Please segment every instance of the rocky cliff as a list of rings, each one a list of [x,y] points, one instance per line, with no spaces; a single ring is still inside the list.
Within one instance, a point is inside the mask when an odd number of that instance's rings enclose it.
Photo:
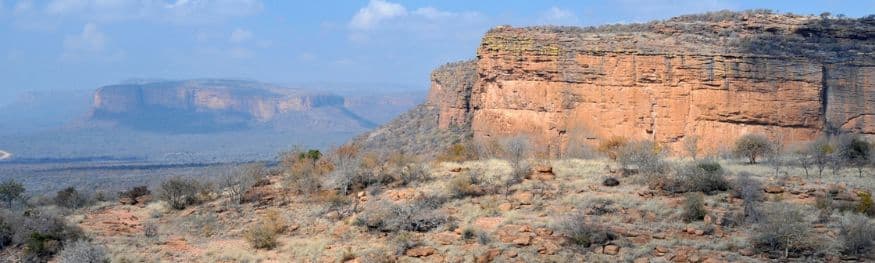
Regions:
[[[468,128],[476,142],[524,133],[551,155],[561,155],[571,144],[594,144],[613,135],[635,139],[652,139],[679,153],[684,136],[700,135],[700,147],[711,152],[730,146],[736,137],[748,133],[762,133],[790,144],[812,139],[823,134],[844,131],[875,135],[875,17],[852,19],[789,15],[758,11],[724,12],[685,16],[644,24],[616,25],[588,28],[563,27],[495,28],[486,33],[473,63],[461,63],[435,71],[435,75],[454,75],[452,83],[434,77],[427,105],[435,107],[439,128],[454,126]]]

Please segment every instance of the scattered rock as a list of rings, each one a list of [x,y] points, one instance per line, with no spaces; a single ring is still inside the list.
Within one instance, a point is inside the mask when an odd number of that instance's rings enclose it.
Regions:
[[[490,249],[479,255],[475,258],[475,262],[478,263],[486,263],[493,262],[495,258],[499,255],[500,255],[500,250],[498,249],[492,248],[494,249]]]
[[[779,194],[784,192],[785,191],[783,187],[782,186],[774,185],[768,185],[770,186],[766,186],[764,190],[766,193],[775,194]]]
[[[454,167],[450,169],[450,172],[458,173],[462,171],[462,167]]]
[[[650,259],[648,258],[638,258],[634,260],[633,259],[633,263],[650,263]]]
[[[742,248],[744,249],[739,249],[738,252],[740,255],[749,257],[754,255],[754,251],[752,249],[748,248]]]
[[[661,256],[669,252],[669,249],[667,247],[661,246],[657,246],[654,250],[658,256]]]
[[[609,255],[616,255],[619,253],[620,247],[616,245],[612,244],[611,244],[604,246],[604,252],[602,253]]]
[[[434,254],[438,251],[437,250],[431,247],[423,246],[412,248],[405,251],[405,255],[411,257],[424,257],[429,256]]]
[[[515,194],[514,194],[513,198],[518,202],[523,205],[528,205],[532,204],[533,198],[534,196],[532,192],[524,191],[526,192],[519,192]]]
[[[436,242],[437,243],[443,245],[448,245],[453,244],[456,240],[460,239],[458,235],[450,232],[443,232],[435,235],[434,238]]]
[[[612,187],[617,186],[620,184],[619,180],[613,177],[609,177],[605,179],[604,179],[602,183],[605,186]]]
[[[513,205],[510,203],[503,203],[498,206],[498,208],[499,210],[505,212],[509,211],[513,209]]]
[[[533,170],[538,173],[553,173],[553,167],[549,165],[541,164],[537,164],[539,165],[535,165]]]

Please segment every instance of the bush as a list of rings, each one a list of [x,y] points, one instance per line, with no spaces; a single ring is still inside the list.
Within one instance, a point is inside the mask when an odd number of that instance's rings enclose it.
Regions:
[[[733,195],[743,200],[743,216],[745,221],[749,223],[758,223],[762,218],[762,213],[757,209],[757,204],[763,197],[763,189],[760,182],[751,178],[751,174],[744,172],[738,173],[738,175],[733,188]]]
[[[56,257],[58,263],[100,263],[109,262],[109,260],[104,249],[100,246],[96,245],[84,240],[78,240],[78,241],[65,245],[63,250],[60,251]]]
[[[284,176],[283,181],[284,187],[288,188],[298,194],[312,194],[319,190],[322,185],[321,178],[331,170],[331,165],[320,160],[313,155],[295,151],[284,153],[281,157],[281,165],[284,172]]]
[[[126,191],[119,192],[119,194],[118,194],[120,198],[127,198],[135,202],[136,202],[137,198],[151,194],[151,192],[152,191],[148,190],[148,187],[144,185],[142,186],[137,186],[130,189]]]
[[[437,158],[439,161],[450,162],[462,162],[476,159],[477,155],[476,151],[469,144],[461,143],[455,143],[450,146],[446,149],[444,153]]]
[[[184,209],[188,206],[199,202],[198,194],[202,191],[202,185],[193,179],[187,178],[176,177],[168,179],[161,183],[159,197],[170,205],[171,208],[179,210]]]
[[[79,239],[82,235],[81,230],[74,226],[67,225],[65,218],[49,210],[37,209],[32,209],[21,213],[17,213],[7,210],[0,210],[0,243],[3,243],[1,247],[19,246],[23,246],[26,258],[25,261],[32,262],[41,262],[60,251],[63,245],[71,241]]]
[[[54,198],[54,203],[58,206],[67,208],[71,209],[75,209],[83,207],[87,203],[88,199],[85,195],[78,192],[75,188],[71,186],[57,192]]]
[[[257,223],[257,224],[250,226],[245,233],[244,237],[250,244],[253,248],[258,249],[273,249],[278,245],[277,240],[277,234],[274,229],[263,223]]]
[[[226,174],[220,179],[226,194],[233,203],[240,204],[246,201],[244,198],[245,194],[253,187],[264,181],[267,173],[263,163],[253,163],[237,169]]]
[[[426,232],[436,228],[450,221],[449,217],[439,209],[446,200],[439,197],[422,197],[412,202],[403,204],[396,204],[386,201],[369,203],[361,213],[356,218],[353,224],[365,227],[371,230],[386,232],[409,231]]]
[[[843,247],[843,253],[847,255],[858,256],[866,255],[875,248],[875,225],[871,224],[866,216],[851,213],[847,213],[842,217],[839,234]]]
[[[574,245],[585,248],[594,245],[600,245],[605,244],[609,241],[614,240],[616,236],[598,225],[588,221],[586,217],[583,213],[578,213],[563,219],[557,224],[557,231],[565,236]]]
[[[756,164],[758,158],[764,156],[772,151],[772,144],[766,136],[759,134],[746,134],[737,139],[735,144],[734,153],[738,156],[743,157],[748,159],[749,164]]]
[[[638,169],[639,174],[652,175],[663,173],[665,166],[664,159],[664,152],[661,146],[652,141],[646,140],[631,143],[627,143],[620,148],[616,158],[618,162],[623,169],[629,169],[631,165]]]
[[[875,205],[873,202],[872,194],[868,192],[860,192],[857,194],[860,199],[855,209],[856,212],[869,215],[870,216],[875,215]]]
[[[862,176],[863,167],[864,167],[870,163],[870,159],[871,153],[870,144],[858,135],[843,135],[838,138],[838,158],[846,164],[851,165],[857,168],[859,176]]]
[[[279,211],[275,209],[271,209],[266,211],[259,221],[259,222],[249,227],[244,234],[244,238],[248,241],[253,248],[260,249],[274,249],[277,245],[277,236],[281,233],[285,232],[288,227],[287,221],[284,219]]]
[[[11,178],[0,183],[0,200],[6,203],[6,207],[12,207],[13,202],[20,199],[25,190],[24,186],[20,183]]]
[[[598,151],[608,156],[611,160],[615,160],[619,157],[620,151],[627,143],[628,141],[626,138],[618,136],[613,136],[606,140],[601,141],[598,146]]]
[[[808,145],[808,152],[810,152],[813,163],[817,166],[818,170],[818,176],[822,176],[823,171],[830,162],[835,151],[835,147],[831,144],[827,138],[819,138]]]
[[[472,171],[468,171],[468,172],[456,175],[449,181],[447,187],[447,191],[450,196],[457,198],[462,198],[470,196],[477,196],[483,194],[484,192],[482,188],[479,184],[477,176]]]
[[[773,204],[764,210],[765,214],[763,221],[755,226],[755,234],[752,238],[753,245],[759,250],[769,252],[781,252],[786,259],[791,254],[798,254],[815,247],[817,243],[812,241],[811,231],[812,227],[806,218],[804,213],[798,208],[792,205],[782,204]]]
[[[703,197],[701,193],[688,193],[685,197],[683,207],[682,217],[685,222],[689,222],[698,221],[703,219],[707,213],[707,211],[704,206],[704,201]]]
[[[729,189],[729,183],[724,177],[722,169],[711,169],[714,167],[709,165],[687,164],[676,168],[674,177],[666,179],[663,189],[667,191],[675,193],[692,192],[701,192],[709,194],[718,191],[725,191]]]

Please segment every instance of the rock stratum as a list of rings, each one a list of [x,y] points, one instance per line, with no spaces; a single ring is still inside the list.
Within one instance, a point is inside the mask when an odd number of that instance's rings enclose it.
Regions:
[[[435,112],[427,117],[438,130],[457,129],[479,142],[523,134],[551,155],[561,155],[573,144],[596,144],[605,138],[620,136],[632,139],[652,139],[680,153],[685,136],[699,136],[699,148],[712,152],[731,146],[736,138],[747,133],[761,133],[788,144],[811,140],[824,134],[850,132],[875,135],[875,20],[875,16],[857,19],[805,16],[757,11],[723,12],[684,16],[644,24],[614,25],[587,28],[565,27],[496,27],[484,35],[475,60],[445,65],[434,72],[428,101],[422,106]],[[364,137],[379,137],[376,132]]]

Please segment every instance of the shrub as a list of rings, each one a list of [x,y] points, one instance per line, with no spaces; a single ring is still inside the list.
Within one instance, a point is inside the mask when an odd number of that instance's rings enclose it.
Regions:
[[[773,252],[782,252],[784,257],[788,257],[791,253],[796,254],[806,251],[814,247],[816,243],[812,242],[811,231],[811,225],[807,220],[804,213],[798,208],[792,205],[782,204],[773,204],[764,210],[765,216],[762,222],[755,227],[755,234],[752,238],[752,242],[754,246],[762,251]]]
[[[250,244],[253,248],[258,249],[274,249],[277,245],[277,234],[274,229],[263,223],[258,223],[249,227],[245,233],[244,237]]]
[[[646,140],[644,141],[640,141],[627,143],[619,149],[616,159],[624,170],[632,166],[636,167],[640,173],[647,175],[652,175],[662,173],[665,167],[664,159],[664,152],[661,146],[652,141]]]
[[[477,155],[475,150],[469,144],[461,143],[455,143],[450,146],[446,149],[444,153],[437,158],[439,161],[450,162],[463,162],[468,160],[472,160],[476,159]]]
[[[265,180],[266,174],[266,170],[263,163],[253,163],[229,172],[220,178],[222,186],[225,190],[225,192],[233,203],[240,204],[246,201],[244,198],[245,194],[253,187],[257,185],[262,181]]]
[[[842,241],[843,248],[843,253],[848,255],[859,256],[867,254],[875,248],[875,225],[871,224],[866,216],[850,213],[846,213],[842,218],[839,229],[840,240]]]
[[[703,219],[707,213],[707,211],[704,206],[704,201],[703,197],[701,193],[687,193],[685,197],[683,205],[682,217],[685,222],[689,222],[698,221]]]
[[[104,250],[101,246],[96,245],[84,240],[78,240],[78,241],[65,245],[63,250],[60,251],[56,257],[58,263],[99,263],[110,262]]]
[[[126,191],[119,192],[119,194],[118,194],[120,198],[127,198],[133,201],[136,201],[136,199],[143,196],[150,195],[151,193],[147,186],[143,185],[144,186],[137,186],[130,189]]]
[[[313,155],[297,151],[291,151],[281,155],[281,164],[284,176],[283,181],[284,187],[300,194],[312,194],[319,190],[322,186],[321,177],[329,172],[332,168],[330,164],[321,160]]]
[[[818,169],[818,176],[822,176],[823,171],[830,162],[832,156],[835,151],[834,147],[827,138],[819,138],[811,143],[808,147],[813,162]]]
[[[0,183],[0,200],[6,203],[7,207],[12,207],[13,202],[20,199],[25,190],[24,186],[20,183],[11,178]]]
[[[153,238],[158,236],[159,232],[159,225],[154,222],[150,221],[143,224],[143,235],[148,238]]]
[[[165,180],[161,184],[159,197],[170,205],[171,208],[179,210],[184,209],[188,206],[199,202],[198,195],[201,190],[201,185],[195,180],[187,178],[176,177]]]
[[[597,245],[604,244],[616,238],[616,236],[598,225],[588,221],[586,217],[583,213],[578,213],[561,220],[557,225],[557,231],[561,233],[573,244],[580,247],[588,247],[592,245]]]
[[[84,206],[87,202],[87,197],[79,192],[73,187],[71,186],[57,192],[54,198],[54,203],[58,206],[72,209],[76,209]]]
[[[281,233],[285,232],[288,227],[287,222],[278,210],[269,208],[257,223],[249,227],[244,234],[244,238],[248,241],[253,248],[260,249],[272,249],[276,247],[278,243],[277,240],[277,236]]]
[[[606,155],[612,160],[617,160],[621,149],[627,144],[628,140],[623,137],[617,136],[613,136],[606,140],[601,141],[598,146],[598,151]]]
[[[759,134],[746,134],[737,139],[735,144],[734,153],[738,156],[746,158],[750,164],[756,164],[758,158],[767,154],[772,151],[772,144],[766,136]]]
[[[839,137],[838,142],[838,157],[843,162],[849,165],[856,167],[858,171],[858,175],[862,177],[863,167],[870,163],[871,150],[870,149],[870,144],[858,135],[844,135]]]
[[[467,171],[469,172],[459,174],[455,176],[448,182],[447,186],[447,190],[450,196],[457,198],[461,198],[469,196],[475,196],[483,194],[483,189],[479,185],[478,179],[472,171]]]
[[[365,227],[371,230],[386,232],[409,231],[426,232],[436,228],[450,221],[450,218],[443,212],[438,209],[446,200],[439,197],[422,197],[409,203],[401,204],[396,204],[386,201],[369,203],[361,213],[356,218],[353,224]]]
[[[860,192],[857,194],[860,199],[855,209],[856,212],[869,215],[873,215],[873,211],[875,211],[875,205],[873,202],[872,194],[868,192]]]
[[[23,245],[26,257],[26,261],[41,261],[57,253],[63,247],[61,246],[69,241],[76,240],[83,236],[80,229],[74,226],[67,225],[65,218],[51,211],[39,209],[33,209],[27,211],[22,214],[18,214],[9,212],[0,214],[0,219],[8,228],[5,234],[11,234],[12,237],[9,245]]]
[[[763,198],[762,186],[760,182],[751,178],[751,174],[744,172],[738,173],[738,175],[733,188],[734,196],[739,197],[743,202],[743,217],[746,222],[751,223],[757,223],[762,219],[762,215],[758,209],[756,204]]]
[[[663,189],[673,193],[694,192],[712,193],[716,191],[725,191],[729,189],[729,183],[724,177],[722,169],[712,169],[713,166],[706,165],[702,166],[697,164],[686,164],[676,168],[674,177],[666,179]]]
[[[693,135],[689,135],[691,136],[685,136],[683,140],[683,143],[684,149],[687,153],[693,160],[697,160],[697,156],[699,151],[698,143],[699,145],[699,136]]]

